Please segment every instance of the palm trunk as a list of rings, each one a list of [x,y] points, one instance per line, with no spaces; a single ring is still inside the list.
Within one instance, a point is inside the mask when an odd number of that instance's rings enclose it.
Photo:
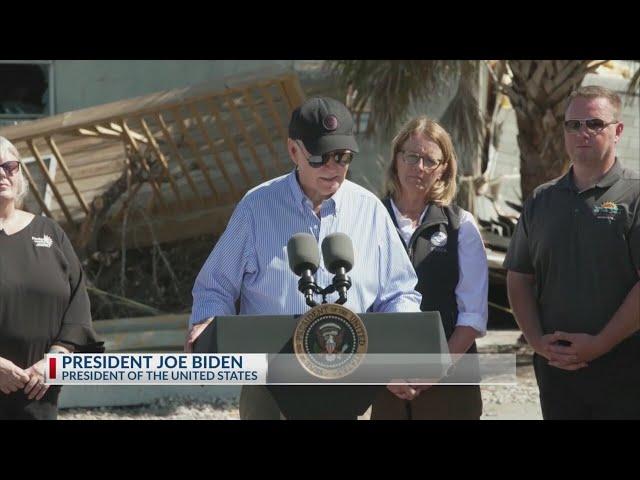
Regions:
[[[537,186],[561,175],[568,170],[569,160],[564,148],[563,124],[566,101],[570,93],[581,84],[586,74],[597,66],[589,67],[590,61],[578,60],[545,60],[541,61],[511,60],[507,62],[512,73],[512,84],[505,89],[515,111],[518,128],[518,143],[520,151],[520,166],[522,199],[525,200]]]
[[[561,119],[546,123],[543,118],[538,118],[533,114],[516,111],[518,130],[517,140],[520,153],[520,182],[523,201],[527,198],[536,187],[565,173],[569,165],[569,159],[565,151]]]

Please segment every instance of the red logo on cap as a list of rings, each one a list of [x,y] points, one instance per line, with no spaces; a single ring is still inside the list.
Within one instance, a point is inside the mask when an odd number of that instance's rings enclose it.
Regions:
[[[333,131],[337,129],[338,127],[338,120],[336,116],[331,114],[331,115],[326,116],[323,120],[323,125],[327,131]]]

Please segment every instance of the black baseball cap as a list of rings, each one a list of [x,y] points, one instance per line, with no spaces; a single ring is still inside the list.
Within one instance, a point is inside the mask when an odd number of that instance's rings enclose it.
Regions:
[[[313,97],[308,99],[299,107],[292,112],[291,120],[289,126],[289,138],[296,140],[300,139],[310,154],[316,156],[337,150],[349,150],[355,152],[359,151],[357,143],[353,134],[353,117],[345,105],[338,101],[328,97]]]

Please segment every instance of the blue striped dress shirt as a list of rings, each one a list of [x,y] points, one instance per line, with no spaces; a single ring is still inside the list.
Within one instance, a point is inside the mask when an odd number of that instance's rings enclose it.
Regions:
[[[297,287],[299,278],[288,268],[287,243],[292,235],[299,232],[308,232],[316,237],[319,249],[324,238],[331,233],[343,232],[352,239],[354,247],[354,267],[349,273],[352,283],[345,306],[358,313],[369,312],[420,312],[421,295],[415,290],[417,278],[403,245],[385,208],[378,198],[366,189],[346,180],[334,195],[322,203],[319,218],[313,211],[311,202],[302,191],[294,171],[288,174],[268,181],[250,190],[238,204],[226,228],[197,276],[193,290],[193,304],[190,324],[200,323],[210,317],[236,314],[235,301],[240,298],[240,314],[303,314],[309,309]],[[317,284],[322,287],[328,286],[333,278],[322,262],[315,275]],[[335,302],[339,296],[335,293],[327,297],[328,302]],[[321,303],[321,297],[317,295],[316,302]]]

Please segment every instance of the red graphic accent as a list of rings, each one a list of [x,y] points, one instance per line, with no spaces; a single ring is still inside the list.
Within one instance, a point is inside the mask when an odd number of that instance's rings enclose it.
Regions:
[[[56,358],[49,358],[49,378],[51,379],[55,379],[56,377]]]
[[[338,120],[336,116],[331,114],[325,117],[322,122],[325,129],[329,131],[333,131],[337,129],[338,125]]]

